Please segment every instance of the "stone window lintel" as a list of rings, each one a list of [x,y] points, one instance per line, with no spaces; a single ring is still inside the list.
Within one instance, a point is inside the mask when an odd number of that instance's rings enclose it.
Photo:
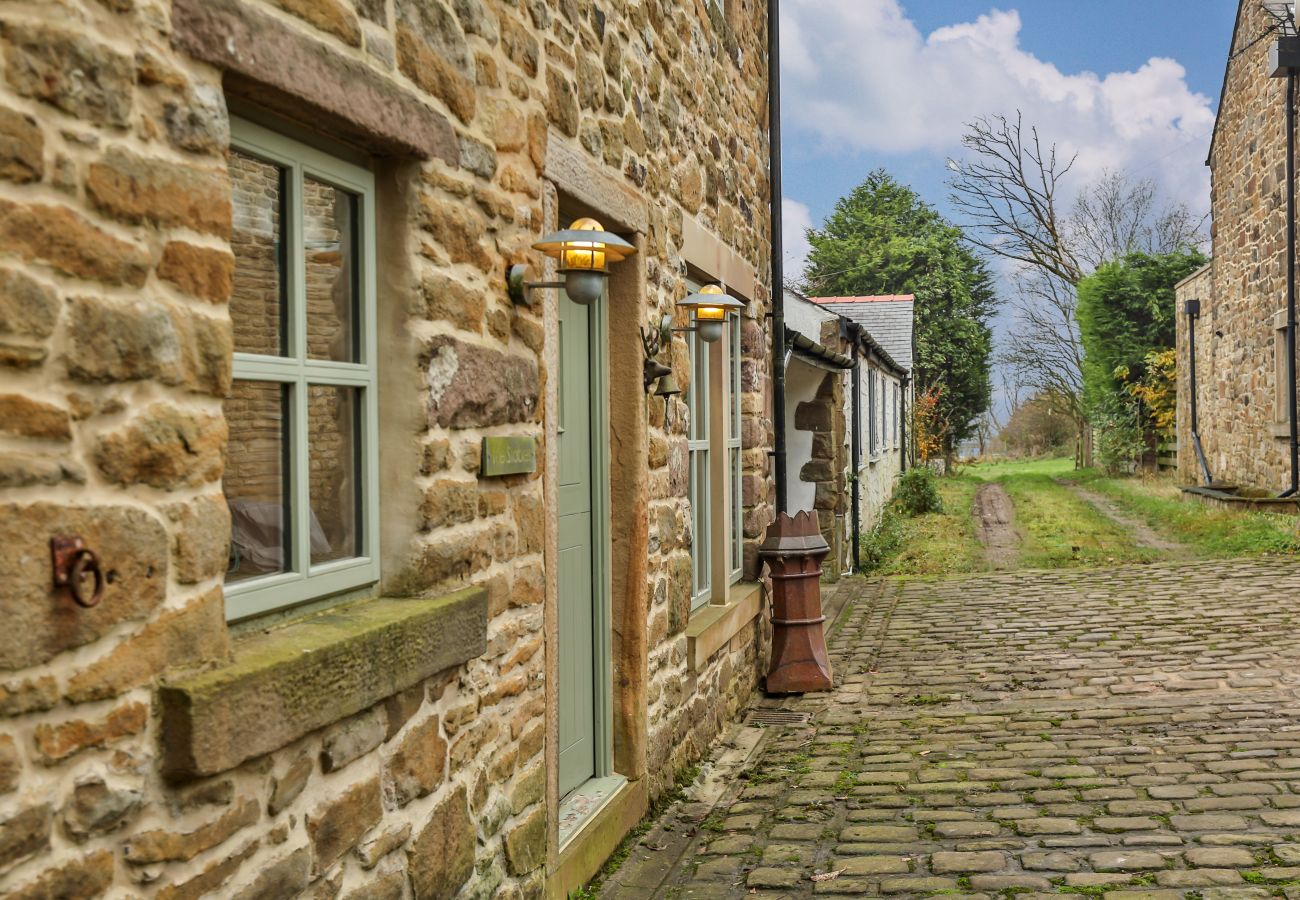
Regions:
[[[161,717],[163,773],[173,781],[217,774],[285,746],[311,732],[363,710],[442,671],[481,655],[486,649],[487,591],[480,586],[429,599],[380,598],[352,602],[271,630],[250,634],[235,642],[232,660],[218,668],[170,680],[158,689],[157,704]]]

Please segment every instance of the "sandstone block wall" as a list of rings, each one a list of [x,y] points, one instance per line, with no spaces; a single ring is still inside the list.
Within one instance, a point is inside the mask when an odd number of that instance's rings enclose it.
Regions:
[[[0,9],[0,536],[5,634],[0,637],[0,894],[16,897],[539,897],[547,876],[546,716],[543,621],[547,508],[540,475],[479,479],[479,443],[484,435],[533,435],[545,453],[549,372],[542,296],[515,308],[504,291],[506,263],[536,260],[529,247],[543,228],[547,142],[561,141],[648,204],[643,258],[653,322],[685,293],[681,222],[691,216],[752,265],[760,283],[743,323],[746,575],[757,576],[754,546],[771,518],[768,332],[764,8],[759,2],[515,0],[54,0]],[[230,530],[223,478],[254,495],[275,494],[273,423],[254,392],[231,387],[234,347],[273,339],[252,298],[273,287],[266,254],[231,199],[251,177],[229,150],[231,108],[344,144],[371,160],[379,188],[384,592],[429,597],[472,583],[489,591],[485,653],[226,773],[186,782],[163,779],[156,687],[165,676],[226,664],[242,638],[222,614]],[[742,708],[766,651],[763,619],[754,620],[696,674],[685,661],[689,574],[685,409],[650,401],[648,519],[650,791],[657,794]],[[79,533],[100,553],[112,575],[102,606],[83,612],[49,586],[48,537]],[[329,258],[311,267],[313,339],[332,345],[342,333]],[[346,447],[331,443],[311,471],[324,497],[346,496]],[[671,348],[677,374],[687,375],[681,340]],[[324,396],[317,419],[328,424],[339,412]]]
[[[1286,422],[1284,355],[1278,356],[1279,315],[1286,306],[1285,79],[1270,79],[1267,64],[1270,39],[1248,45],[1267,30],[1272,20],[1259,4],[1243,2],[1210,159],[1212,178],[1212,265],[1208,273],[1183,285],[1178,296],[1179,418],[1179,475],[1187,484],[1201,481],[1190,439],[1189,368],[1185,299],[1201,299],[1201,315],[1196,327],[1198,397],[1201,440],[1215,481],[1279,492],[1289,484],[1289,448],[1279,424]]]

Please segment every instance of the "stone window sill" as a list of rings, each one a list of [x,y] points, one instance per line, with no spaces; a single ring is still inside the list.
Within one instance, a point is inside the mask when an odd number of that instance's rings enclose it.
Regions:
[[[1271,433],[1274,438],[1279,439],[1290,439],[1290,428],[1289,423],[1274,423],[1271,427]]]
[[[698,672],[703,670],[712,656],[760,614],[762,607],[762,585],[758,583],[742,583],[733,586],[730,600],[725,604],[703,606],[692,613],[686,629],[688,661],[692,671]]]
[[[481,655],[486,649],[487,594],[484,588],[471,588],[433,599],[373,599],[347,604],[276,629],[251,634],[236,641],[232,660],[219,668],[169,681],[159,689],[164,775],[175,780],[213,775],[280,748],[313,731],[361,711],[437,673]]]

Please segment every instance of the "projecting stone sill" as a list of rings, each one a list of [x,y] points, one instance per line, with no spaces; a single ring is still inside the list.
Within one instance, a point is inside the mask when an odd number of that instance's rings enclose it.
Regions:
[[[481,655],[486,649],[487,594],[484,588],[472,588],[434,599],[376,599],[355,602],[270,631],[252,634],[236,643],[232,662],[219,668],[166,683],[157,693],[161,716],[163,772],[171,780],[216,774],[279,748],[315,730],[363,710],[439,672]]]
[[[734,586],[731,599],[724,605],[710,605],[702,607],[692,613],[686,629],[688,647],[687,657],[693,672],[703,671],[712,656],[760,614],[762,599],[762,585],[757,583],[742,583]]]

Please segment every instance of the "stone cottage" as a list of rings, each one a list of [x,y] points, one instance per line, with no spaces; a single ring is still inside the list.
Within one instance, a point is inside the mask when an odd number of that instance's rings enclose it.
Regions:
[[[787,477],[791,509],[814,509],[831,553],[824,567],[832,577],[854,569],[858,536],[874,527],[894,492],[896,480],[907,464],[906,419],[910,401],[910,371],[888,352],[865,325],[834,310],[828,303],[785,291],[788,358],[786,416],[788,464]],[[906,335],[892,334],[896,347],[911,346],[910,315]],[[882,310],[884,306],[846,305],[851,311]],[[878,315],[877,324],[887,324]]]
[[[772,515],[766,4],[715,0],[50,0],[0,9],[0,590],[0,889],[4,897],[558,897],[588,878],[680,771],[702,755],[754,689],[769,638],[755,548]],[[579,219],[593,219],[636,252],[611,267],[604,296],[587,307],[550,288],[510,296],[507,267],[527,263],[545,281],[555,265],[532,245]],[[642,335],[668,313],[685,329],[687,286],[716,283],[743,304],[715,343],[681,330],[660,353],[686,393],[647,390]]]
[[[1204,483],[1206,468],[1214,481],[1274,494],[1286,490],[1290,481],[1290,433],[1286,352],[1286,105],[1287,79],[1271,77],[1269,59],[1276,19],[1259,3],[1242,1],[1239,6],[1208,163],[1211,171],[1212,262],[1178,286],[1176,303],[1178,378],[1178,471],[1185,485]],[[1201,466],[1192,437],[1192,385],[1193,369],[1200,440],[1206,467]]]

